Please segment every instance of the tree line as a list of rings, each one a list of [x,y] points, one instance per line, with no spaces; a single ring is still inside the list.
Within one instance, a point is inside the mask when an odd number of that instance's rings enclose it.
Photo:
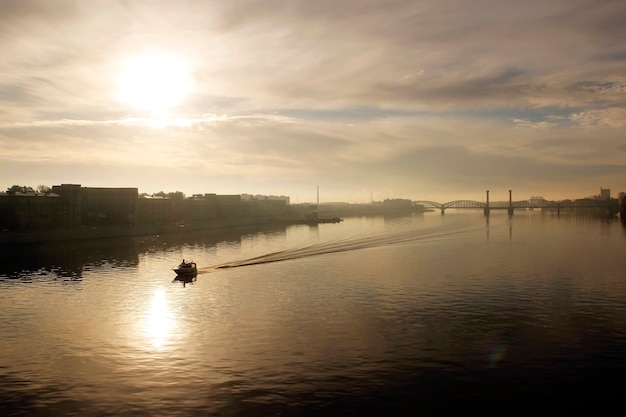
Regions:
[[[28,186],[16,185],[7,188],[6,193],[9,194],[16,194],[20,193],[23,194],[32,193],[43,194],[47,194],[51,192],[51,187],[44,185],[39,185],[35,188]],[[169,192],[160,191],[152,194],[144,193],[139,194],[139,197],[145,197],[149,196],[156,197],[166,197],[175,200],[182,200],[185,198],[185,194],[181,191]]]
[[[14,185],[6,189],[6,194],[29,193],[35,193],[46,194],[50,193],[51,189],[49,186],[43,185],[38,185],[34,190],[31,186],[26,186]]]

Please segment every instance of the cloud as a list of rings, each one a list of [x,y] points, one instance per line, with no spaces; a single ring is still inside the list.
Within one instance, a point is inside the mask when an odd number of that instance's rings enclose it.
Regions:
[[[369,0],[321,1],[236,0],[230,1],[135,1],[99,0],[80,2],[62,1],[7,1],[0,3],[0,48],[0,158],[5,165],[45,163],[60,173],[62,163],[89,166],[84,160],[136,174],[139,181],[148,181],[134,165],[157,171],[179,178],[188,176],[186,183],[224,187],[244,184],[297,190],[297,184],[322,181],[346,192],[376,187],[406,194],[487,187],[486,182],[532,186],[532,181],[555,190],[569,188],[568,181],[576,181],[581,188],[601,179],[620,183],[617,167],[626,155],[623,145],[626,80],[623,71],[626,5],[622,2],[581,0],[506,2],[492,0],[462,1]],[[174,52],[187,62],[197,88],[169,115],[153,115],[116,101],[115,80],[124,60],[146,52]]]
[[[607,109],[591,110],[576,113],[571,115],[569,119],[583,126],[595,126],[602,127],[621,128],[626,126],[626,108],[611,108]]]
[[[524,119],[518,119],[516,117],[513,121],[517,127],[521,128],[542,129],[554,128],[558,124],[549,122],[545,120],[537,122],[532,121]]]
[[[364,1],[321,2],[292,1],[287,5],[281,1],[185,2],[174,6],[167,2],[93,2],[82,4],[59,2],[60,11],[48,14],[47,2],[33,2],[6,10],[6,23],[1,40],[5,54],[5,69],[18,65],[22,74],[12,74],[12,84],[21,83],[31,97],[39,96],[43,107],[60,105],[99,106],[102,111],[113,103],[108,86],[115,60],[139,50],[174,47],[184,55],[197,59],[194,66],[199,82],[197,94],[224,104],[224,98],[245,95],[248,99],[220,110],[224,112],[251,111],[276,107],[310,107],[383,106],[403,109],[464,107],[480,102],[485,107],[546,105],[552,97],[552,104],[572,105],[580,91],[572,88],[572,72],[564,68],[577,68],[576,79],[586,72],[595,75],[591,82],[610,82],[609,73],[598,72],[595,49],[612,50],[615,37],[625,31],[613,23],[612,15],[625,8],[612,2],[533,2],[533,7],[514,8],[497,1],[466,2]],[[606,32],[603,24],[610,24],[615,32]]]

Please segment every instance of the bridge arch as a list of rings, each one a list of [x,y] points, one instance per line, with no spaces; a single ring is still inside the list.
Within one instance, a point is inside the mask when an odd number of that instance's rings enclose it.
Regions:
[[[449,202],[448,202],[443,205],[446,208],[485,208],[486,204],[484,203],[472,200],[457,200]]]
[[[472,200],[456,200],[445,203],[440,203],[432,201],[424,200],[420,200],[416,201],[412,201],[414,205],[422,205],[428,208],[435,208],[440,209],[442,214],[444,214],[445,210],[449,208],[478,208],[483,209],[486,207],[486,203],[476,201]]]

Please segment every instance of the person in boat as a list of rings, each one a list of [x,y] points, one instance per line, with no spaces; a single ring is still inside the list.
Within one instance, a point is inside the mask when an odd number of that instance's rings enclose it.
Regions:
[[[187,262],[183,259],[182,263],[179,266],[179,267],[184,268],[193,268],[195,266],[193,261],[191,261]]]

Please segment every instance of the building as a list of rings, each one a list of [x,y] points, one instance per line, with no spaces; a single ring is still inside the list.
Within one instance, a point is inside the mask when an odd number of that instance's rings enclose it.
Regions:
[[[606,189],[600,188],[600,192],[599,199],[604,200],[609,200],[611,197],[611,191],[610,189]]]
[[[244,213],[244,206],[240,195],[216,195],[217,210],[217,214],[219,218],[236,218],[243,217]]]
[[[290,198],[289,196],[285,196],[263,195],[253,195],[247,194],[243,193],[245,194],[241,194],[241,200],[245,201],[260,200],[268,200],[285,201],[285,204],[288,205],[290,204]]]
[[[96,188],[84,187],[81,189],[82,221],[83,226],[124,225],[130,225],[134,224],[138,216],[138,188]]]
[[[58,220],[59,224],[62,228],[79,228],[82,224],[82,212],[81,189],[81,185],[77,184],[63,184],[61,185],[56,185],[51,188],[52,193],[59,196],[61,200],[62,210],[61,216]]]
[[[175,218],[174,201],[166,197],[155,197],[143,196],[138,198],[137,208],[138,212],[136,224],[160,224],[173,222]]]
[[[78,184],[53,185],[51,191],[60,196],[64,210],[62,223],[71,228],[83,226],[95,226],[130,225],[134,224],[138,216],[138,188],[97,188],[83,187]]]
[[[24,193],[8,194],[2,193],[0,196],[0,230],[8,231],[48,230],[63,227],[69,227],[69,219],[66,215],[67,210],[63,205],[60,196],[52,194],[30,193]]]
[[[397,198],[395,199],[385,199],[383,202],[384,211],[389,212],[409,212],[413,210],[413,206],[412,201],[408,199],[403,199]]]
[[[184,219],[191,221],[204,221],[213,220],[218,217],[218,196],[213,193],[207,193],[203,194],[199,194],[184,200]]]
[[[546,202],[545,198],[541,196],[531,196],[529,200],[530,205],[533,206],[540,206],[545,204]]]

